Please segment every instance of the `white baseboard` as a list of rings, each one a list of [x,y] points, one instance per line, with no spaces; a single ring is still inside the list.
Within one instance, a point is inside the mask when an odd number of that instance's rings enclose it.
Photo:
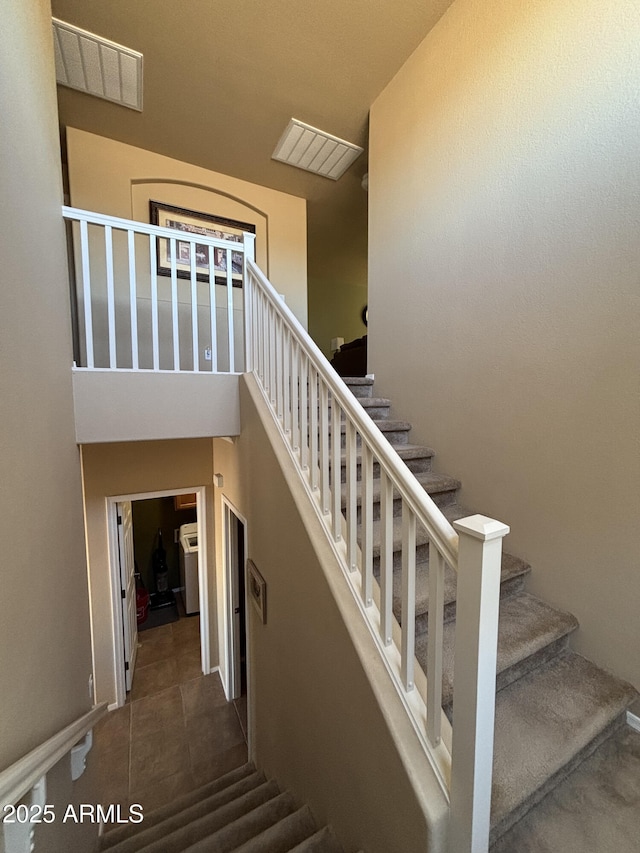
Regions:
[[[640,717],[630,711],[627,711],[627,722],[630,727],[636,731],[640,732]]]
[[[220,673],[218,672],[220,672],[220,668],[221,667],[217,666],[210,669],[210,674]]]
[[[108,704],[107,709],[109,711],[117,710],[119,706],[118,706],[117,702],[113,702],[115,703]]]

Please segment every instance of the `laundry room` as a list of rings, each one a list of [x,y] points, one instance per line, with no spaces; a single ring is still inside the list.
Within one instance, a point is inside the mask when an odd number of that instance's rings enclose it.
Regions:
[[[197,565],[197,514],[195,493],[136,500],[132,502],[134,556],[136,570],[139,605],[138,614],[138,631],[175,621],[181,618],[196,615],[199,611]]]

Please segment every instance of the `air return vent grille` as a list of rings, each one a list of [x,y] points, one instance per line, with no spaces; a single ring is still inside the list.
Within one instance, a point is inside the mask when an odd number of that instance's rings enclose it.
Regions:
[[[295,119],[291,119],[272,156],[276,160],[336,180],[341,176],[363,151],[361,147],[315,128]]]
[[[69,24],[53,18],[54,45],[57,82],[61,84],[139,111],[142,111],[142,54]]]

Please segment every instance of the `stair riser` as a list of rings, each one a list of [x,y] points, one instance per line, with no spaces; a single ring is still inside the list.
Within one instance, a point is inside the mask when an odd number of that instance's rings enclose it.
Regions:
[[[422,457],[418,457],[406,460],[405,463],[411,472],[415,474],[432,472],[432,459],[429,455]],[[378,462],[374,461],[373,468],[373,475],[374,479],[380,479],[380,466]],[[346,463],[343,463],[341,470],[341,483],[345,484],[347,479],[346,468]],[[357,481],[361,480],[362,467],[359,461],[356,466],[356,473]]]
[[[351,385],[348,383],[346,383],[348,387],[356,398],[371,398],[373,395],[373,384],[365,384]]]
[[[429,493],[434,502],[439,508],[443,508],[454,503],[456,499],[457,489],[453,489],[434,493]],[[401,516],[402,512],[402,499],[398,497],[393,500],[393,516],[397,518]],[[381,505],[379,500],[374,500],[372,508],[373,512],[373,520],[379,520],[381,513]],[[362,507],[358,504],[357,511],[357,522],[360,526],[362,519]],[[345,511],[345,507],[343,505],[343,515]]]
[[[367,406],[366,403],[363,407],[366,414],[374,420],[380,420],[390,418],[390,404],[384,405]],[[345,423],[345,415],[343,411],[341,417],[341,422]],[[332,406],[329,403],[328,410],[330,415]],[[320,407],[318,407],[318,418],[320,415]],[[362,401],[370,398],[360,398]]]
[[[500,590],[500,597],[505,598],[518,593],[524,591],[524,576],[518,576],[501,583]],[[428,629],[428,599],[417,608],[416,615],[416,636],[426,633]],[[454,621],[456,617],[456,600],[450,602],[446,602],[443,609],[445,623]],[[399,611],[395,618],[399,618]]]
[[[419,562],[428,560],[429,550],[429,543],[416,546],[416,562]],[[393,572],[401,570],[402,560],[402,555],[401,551],[393,551]],[[373,561],[373,570],[375,574],[379,573],[380,567],[380,557],[374,554]]]
[[[403,430],[395,430],[383,431],[383,435],[390,444],[395,445],[405,445],[409,443],[409,429]],[[341,434],[341,448],[343,451],[346,447],[346,434]],[[359,435],[356,439],[356,444],[358,448],[361,446],[361,440]]]

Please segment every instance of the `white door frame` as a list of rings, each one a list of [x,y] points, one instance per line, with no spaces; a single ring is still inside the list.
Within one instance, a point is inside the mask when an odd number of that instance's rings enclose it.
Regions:
[[[244,605],[246,618],[245,623],[248,632],[246,565],[248,549],[248,531],[247,520],[228,499],[225,495],[222,495],[222,553],[223,563],[222,582],[223,588],[218,598],[218,613],[220,658],[224,665],[220,667],[220,674],[226,697],[229,701],[240,696],[241,687],[235,667],[236,654],[234,634],[234,620],[233,603],[234,585],[237,584],[236,568],[230,564],[228,557],[229,536],[228,523],[229,513],[233,514],[243,525],[244,535],[244,564],[241,569],[245,574],[245,596]],[[247,693],[249,692],[249,657],[247,653]],[[247,636],[247,652],[249,647]]]
[[[126,501],[133,501],[187,494],[196,494],[196,507],[198,526],[198,569],[200,620],[201,661],[203,674],[209,674],[211,670],[209,635],[209,606],[208,583],[206,510],[207,506],[205,486],[113,496],[106,497],[106,504],[112,609],[112,640],[116,701],[114,707],[121,707],[126,702],[122,606],[118,555],[117,504]]]

